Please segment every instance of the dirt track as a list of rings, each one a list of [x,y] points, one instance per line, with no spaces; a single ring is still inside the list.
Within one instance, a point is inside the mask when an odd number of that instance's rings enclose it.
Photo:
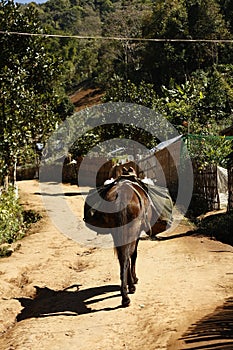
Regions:
[[[173,234],[178,234],[178,238],[161,241],[142,240],[139,244],[139,249],[137,269],[139,280],[136,292],[131,298],[131,306],[125,309],[120,307],[121,299],[119,289],[119,268],[117,260],[112,249],[104,249],[83,247],[63,235],[55,228],[44,210],[36,181],[22,181],[19,185],[23,203],[29,208],[44,211],[44,218],[34,226],[32,234],[21,241],[21,246],[11,257],[0,260],[0,330],[2,334],[0,341],[0,350],[35,350],[112,349],[116,350],[125,349],[131,350],[144,349],[150,350],[167,349],[233,349],[233,254],[233,247],[206,238],[181,235],[191,228],[180,225]],[[81,196],[66,196],[78,216],[82,217],[83,200]],[[78,188],[72,188],[72,192],[78,192]]]

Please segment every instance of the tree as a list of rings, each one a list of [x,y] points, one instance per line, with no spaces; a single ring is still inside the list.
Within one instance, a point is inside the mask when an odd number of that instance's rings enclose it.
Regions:
[[[201,0],[197,1],[191,1],[187,3],[188,23],[190,39],[230,39],[232,35],[229,31],[227,24],[221,12],[220,6],[218,4],[215,0]],[[203,43],[195,43],[189,47],[191,48],[187,53],[187,59],[190,69],[189,71],[193,71],[197,69],[201,69],[213,66],[214,65],[222,63],[226,63],[226,56],[229,60],[229,47],[221,44],[209,43]]]
[[[233,4],[231,0],[218,0],[217,3],[219,3],[220,9],[221,7],[221,12],[223,15],[226,21],[229,25],[232,33],[233,29]]]
[[[183,134],[187,134],[188,146],[189,153],[192,158],[197,160],[200,166],[204,166],[211,163],[225,166],[227,157],[231,151],[231,142],[227,140],[223,137],[219,137],[219,133],[223,128],[232,123],[232,118],[230,114],[233,102],[233,91],[231,87],[231,80],[227,76],[225,67],[218,67],[220,71],[216,69],[211,69],[207,72],[201,71],[195,72],[188,81],[181,85],[175,84],[169,88],[163,87],[163,96],[157,104],[161,113],[165,117]]]
[[[183,124],[188,121],[191,132],[199,132],[202,128],[212,124],[214,129],[219,128],[219,131],[231,122],[230,114],[233,107],[233,91],[231,74],[232,70],[232,66],[218,66],[210,69],[206,72],[202,70],[196,71],[185,83],[180,85],[175,83],[171,84],[169,88],[163,86],[163,95],[158,104],[161,112],[166,115],[170,122],[178,128],[181,132],[185,131]]]
[[[136,41],[126,40],[126,38],[142,38],[142,29],[143,19],[152,8],[147,4],[145,4],[141,1],[129,1],[131,2],[122,1],[115,4],[112,12],[105,16],[103,30],[104,36],[124,38],[124,40],[113,41],[105,45],[105,50],[111,58],[111,63],[112,75],[115,71],[120,76],[126,79],[135,80],[135,76],[140,76],[141,62],[141,53],[142,53],[144,44]]]
[[[101,35],[101,25],[100,14],[95,8],[94,1],[58,0],[51,0],[39,6],[40,11],[39,15],[44,26],[48,28],[49,32],[54,34],[90,36]],[[53,38],[50,45],[50,50],[54,55],[58,55],[63,58],[63,63],[64,81],[66,89],[70,91],[80,83],[86,80],[94,78],[98,69],[99,64],[98,60],[100,43],[98,41],[81,39],[79,40],[71,38]]]
[[[88,149],[96,145],[109,139],[118,139],[116,138],[133,140],[139,142],[148,148],[154,147],[157,143],[157,139],[154,135],[143,129],[136,126],[131,123],[123,125],[116,120],[115,123],[99,126],[89,132],[76,142],[72,149],[71,153],[78,155],[87,153]],[[103,99],[104,102],[124,102],[140,106],[144,106],[152,109],[155,105],[157,101],[157,97],[152,84],[147,84],[143,81],[137,85],[129,80],[115,76],[110,82],[109,87]],[[142,114],[140,118],[143,119],[146,125],[151,125],[151,131],[155,129],[152,118],[146,114]],[[77,154],[77,150],[82,153]],[[126,116],[127,114],[127,106],[126,109]]]
[[[6,32],[26,32],[40,35],[43,31],[37,18],[37,12],[34,6],[28,6],[22,9],[18,4],[14,4],[12,0],[1,0],[0,5],[0,28],[7,33],[0,35],[0,124],[1,128],[0,141],[0,156],[3,161],[2,175],[7,180],[11,168],[15,166],[18,157],[27,150],[35,146],[35,142],[44,142],[48,136],[54,129],[58,123],[73,111],[72,107],[67,98],[62,90],[60,82],[61,77],[61,73],[58,61],[47,52],[45,40],[42,37],[32,36],[10,35]]]
[[[170,78],[182,82],[187,73],[186,68],[186,53],[187,47],[184,43],[156,42],[148,42],[145,49],[143,57],[143,70],[147,80],[152,81],[155,85],[158,92],[160,89],[161,85],[169,85]],[[152,14],[146,18],[144,22],[143,33],[144,37],[158,39],[169,39],[173,38],[178,39],[185,39],[188,35],[188,21],[185,1],[179,1],[167,0],[169,1],[158,0],[154,5]]]
[[[157,0],[153,9],[153,14],[146,19],[144,29],[144,35],[149,38],[176,39],[227,39],[231,38],[231,34],[219,7],[215,0],[207,0],[189,1]],[[147,75],[147,79],[152,81],[156,86],[159,91],[162,84],[168,86],[171,79],[175,80],[179,84],[184,83],[195,70],[208,68],[215,64],[226,63],[232,55],[230,48],[219,44],[198,42],[199,43],[169,42],[148,43],[144,55],[144,60],[143,69]]]

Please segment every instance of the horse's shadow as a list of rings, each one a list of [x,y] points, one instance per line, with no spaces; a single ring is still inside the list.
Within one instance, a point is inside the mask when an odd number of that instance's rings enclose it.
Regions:
[[[117,306],[112,308],[92,309],[89,305],[93,303],[97,303],[110,298],[120,297],[120,288],[116,285],[109,285],[80,290],[79,289],[80,285],[74,285],[62,290],[56,291],[46,287],[42,288],[35,286],[36,290],[36,294],[34,298],[16,298],[21,304],[23,308],[16,318],[18,322],[30,318],[40,318],[52,316],[58,316],[62,315],[67,316],[74,316],[101,311],[111,311],[119,308],[122,306]],[[109,294],[117,291],[118,293],[111,294]]]

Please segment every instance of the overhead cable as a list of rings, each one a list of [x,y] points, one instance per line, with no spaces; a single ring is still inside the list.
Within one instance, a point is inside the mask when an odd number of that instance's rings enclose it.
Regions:
[[[95,36],[87,35],[88,36],[80,35],[69,35],[55,34],[33,33],[24,32],[6,31],[0,31],[0,34],[10,35],[29,36],[39,37],[52,38],[66,38],[71,39],[90,40],[123,41],[132,41],[155,42],[172,42],[195,43],[233,43],[233,39],[192,39],[172,38],[150,38],[130,37],[108,36],[103,36],[99,35]]]

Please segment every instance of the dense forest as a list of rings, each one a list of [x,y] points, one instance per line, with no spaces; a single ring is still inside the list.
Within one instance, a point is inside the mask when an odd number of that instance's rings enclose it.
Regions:
[[[50,51],[62,58],[64,71],[64,82],[67,92],[71,92],[84,82],[88,81],[108,91],[107,99],[137,102],[144,98],[143,103],[150,107],[155,106],[168,116],[175,125],[180,126],[186,120],[192,118],[193,128],[198,129],[194,121],[205,125],[213,120],[222,127],[228,126],[231,122],[230,118],[232,109],[233,95],[233,43],[223,41],[233,39],[233,3],[229,0],[184,0],[180,1],[168,0],[115,1],[105,0],[101,1],[89,0],[50,0],[43,4],[34,6],[38,8],[40,19],[47,33],[74,36],[116,38],[168,39],[167,41],[126,40],[62,38],[50,38]],[[174,42],[169,39],[181,40]],[[194,39],[198,41],[188,41]]]
[[[50,51],[62,58],[64,71],[64,84],[68,93],[79,87],[82,83],[87,82],[102,88],[106,92],[105,100],[134,102],[156,109],[173,123],[181,133],[190,132],[209,134],[216,134],[222,129],[232,124],[233,90],[233,43],[229,40],[233,39],[233,3],[229,0],[184,0],[180,1],[168,0],[130,0],[101,1],[89,0],[50,0],[45,3],[37,6],[41,22],[48,33],[72,36],[81,36],[86,38],[50,38]],[[222,140],[217,144],[215,140],[213,148],[221,148]],[[145,145],[151,147],[156,140],[151,140]],[[154,41],[150,39],[168,39],[164,41]],[[97,36],[104,39],[90,39]],[[196,145],[195,152],[200,147]],[[133,131],[131,137],[135,139]],[[220,151],[223,157],[225,153]],[[140,38],[144,40],[133,40]],[[169,41],[173,39],[178,41]]]
[[[81,0],[50,0],[43,4],[38,5],[39,17],[47,32],[53,34],[88,36],[119,37],[152,39],[232,39],[233,33],[233,6],[231,1],[211,0],[172,1],[174,0],[116,1],[105,0],[101,1]],[[189,80],[194,72],[201,70],[207,72],[214,67],[221,66],[220,72],[224,71],[224,66],[231,64],[233,56],[233,47],[231,43],[199,42],[155,42],[151,41],[75,39],[62,38],[51,40],[51,50],[63,57],[67,78],[67,87],[71,88],[85,79],[90,79],[105,84],[114,74],[137,83],[143,80],[154,84],[156,91],[161,92],[161,85],[168,86],[169,82],[174,81],[179,84]],[[225,68],[228,73],[230,68]]]
[[[5,91],[5,97],[1,99],[1,122],[6,124],[7,137],[2,135],[1,150],[8,160],[19,148],[18,140],[16,131],[11,122],[13,117],[22,126],[21,130],[25,131],[21,138],[26,146],[32,141],[43,142],[56,125],[72,113],[73,109],[66,97],[83,86],[92,86],[102,89],[105,94],[103,101],[123,101],[137,103],[159,111],[165,117],[182,133],[192,132],[196,134],[215,135],[222,129],[232,124],[233,92],[233,37],[233,3],[229,0],[58,0],[49,0],[42,4],[14,4],[14,0],[0,0],[0,29],[6,32],[1,34],[1,77],[1,91]],[[216,162],[212,149],[220,149],[218,162],[222,162],[225,155],[220,145],[224,143],[215,141],[210,153]],[[86,151],[86,145],[92,145],[88,136],[79,141],[79,149],[81,153]],[[35,37],[7,35],[7,32],[19,32],[48,35]],[[118,127],[116,131],[112,128],[105,130],[104,135],[110,138],[115,132],[124,136],[124,131]],[[156,140],[150,139],[142,133],[142,142],[148,147],[154,146]],[[102,141],[103,131],[95,130],[94,143]],[[138,140],[138,130],[133,129],[126,136]],[[204,148],[198,145],[194,151],[199,155],[197,151]],[[18,99],[12,97],[12,90]],[[4,123],[9,116],[8,124]],[[209,156],[205,154],[205,162]],[[31,124],[29,131],[28,119]]]

